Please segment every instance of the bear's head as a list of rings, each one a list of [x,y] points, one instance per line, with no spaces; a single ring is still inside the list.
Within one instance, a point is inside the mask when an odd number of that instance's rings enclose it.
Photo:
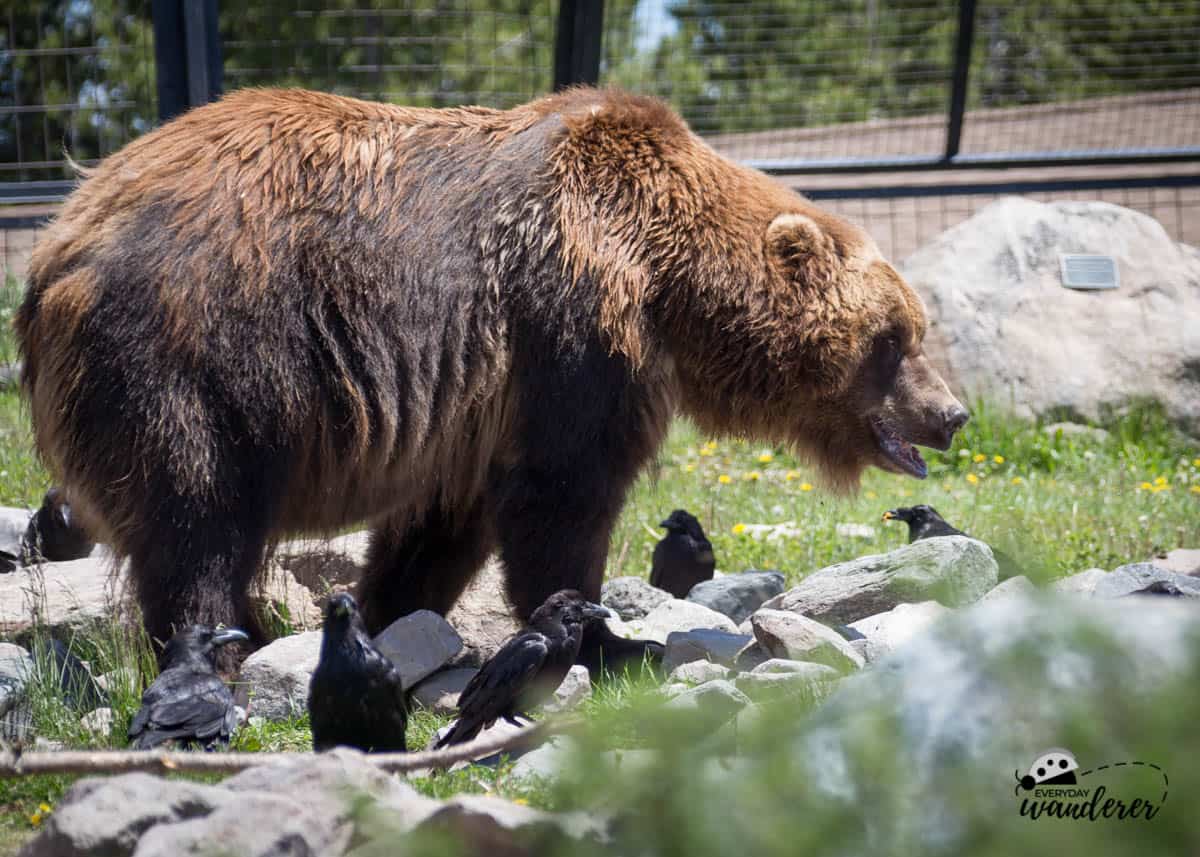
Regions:
[[[928,471],[916,445],[945,449],[969,416],[931,365],[922,348],[926,327],[925,310],[918,296],[887,261],[864,231],[789,194],[788,209],[750,227],[758,230],[758,244],[749,240],[735,256],[755,269],[738,276],[727,268],[724,285],[689,283],[690,302],[705,315],[699,323],[693,310],[690,334],[675,323],[673,341],[683,406],[704,428],[717,433],[731,433],[790,443],[819,467],[834,487],[854,486],[866,465],[923,478]]]

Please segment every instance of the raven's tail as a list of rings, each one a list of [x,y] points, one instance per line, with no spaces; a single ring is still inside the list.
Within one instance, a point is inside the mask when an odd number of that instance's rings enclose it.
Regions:
[[[481,730],[483,724],[473,719],[469,720],[460,717],[446,734],[435,744],[435,749],[441,749],[447,746],[465,743],[474,739]]]

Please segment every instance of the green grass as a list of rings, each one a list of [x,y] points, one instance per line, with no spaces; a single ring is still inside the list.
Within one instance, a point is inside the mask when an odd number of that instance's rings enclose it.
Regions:
[[[906,542],[906,527],[882,523],[881,513],[895,506],[929,502],[954,524],[1012,554],[1036,579],[1049,579],[1097,565],[1106,568],[1149,558],[1156,551],[1200,543],[1200,443],[1178,432],[1155,407],[1139,406],[1106,420],[1107,440],[1047,434],[1040,423],[1009,417],[987,405],[975,404],[972,420],[948,452],[928,454],[930,477],[923,482],[870,470],[857,494],[840,498],[822,490],[812,470],[781,450],[739,440],[708,441],[686,422],[677,422],[654,467],[635,486],[612,538],[609,575],[647,575],[653,546],[662,533],[657,523],[677,507],[696,513],[712,539],[721,571],[775,567],[793,582],[830,563],[891,549]],[[66,706],[40,646],[33,647],[40,667],[31,691],[37,735],[75,747],[119,747],[153,665],[149,647],[141,636],[115,626],[71,645],[99,673],[132,666],[130,679],[116,688],[112,734],[93,736],[79,727],[79,714]],[[654,719],[654,680],[636,671],[607,681],[581,709],[595,730],[597,746],[633,748],[677,740],[688,728]],[[28,420],[14,392],[0,392],[0,504],[28,506],[37,503],[50,481],[33,454]],[[420,792],[438,798],[466,792],[518,797],[534,805],[564,807],[580,799],[549,789],[511,783],[506,763],[496,768],[472,768],[413,780]],[[42,777],[0,782],[0,855],[10,854],[36,830],[31,820],[42,803],[53,806],[72,780],[66,777]],[[250,723],[236,734],[233,748],[245,751],[305,750],[312,745],[307,720],[303,718],[285,723]],[[449,719],[418,711],[410,720],[409,745],[419,749]],[[793,523],[795,534],[775,540],[755,539],[741,525]],[[867,524],[874,529],[870,538],[839,537],[838,523]],[[693,750],[698,743],[689,740],[674,742]]]

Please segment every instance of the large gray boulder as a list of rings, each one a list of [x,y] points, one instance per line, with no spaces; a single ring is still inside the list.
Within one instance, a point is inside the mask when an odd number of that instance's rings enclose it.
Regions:
[[[274,562],[292,574],[297,581],[319,597],[330,591],[348,589],[357,584],[365,568],[369,539],[368,531],[359,531],[327,539],[303,539],[286,542],[277,546],[274,552]]]
[[[864,656],[868,662],[877,660],[927,629],[935,622],[952,611],[937,602],[930,601],[913,604],[901,604],[889,611],[857,621],[849,626],[865,636]]]
[[[615,612],[622,621],[629,621],[643,618],[658,605],[672,598],[671,594],[650,584],[640,577],[624,576],[607,581],[602,585],[601,596],[601,603]]]
[[[507,640],[521,631],[528,617],[518,617],[515,609],[507,597],[503,567],[498,559],[492,557],[459,598],[446,618],[462,640],[463,652],[457,661],[461,665],[480,666],[494,655]]]
[[[1200,598],[1200,578],[1176,573],[1150,563],[1135,563],[1118,567],[1097,582],[1091,594],[1097,598],[1118,598],[1143,592],[1152,587],[1151,592],[1155,589],[1189,598]]]
[[[110,556],[102,553],[74,561],[45,563],[0,575],[0,636],[13,637],[26,633],[36,625],[45,628],[55,638],[66,641],[90,631],[114,618],[127,618],[132,614],[124,610],[129,603],[125,575],[116,569]]]
[[[1158,399],[1175,419],[1195,425],[1200,419],[1200,266],[1200,250],[1174,241],[1157,221],[1136,211],[1101,202],[1042,203],[1010,196],[990,204],[913,254],[899,267],[908,280],[925,299],[930,316],[929,347],[944,365],[950,385],[969,394],[1011,403],[1024,416],[1060,411],[1096,419],[1109,406],[1147,397]],[[1078,291],[1061,285],[1060,254],[1111,254],[1119,268],[1120,288],[1106,291]]]
[[[819,622],[793,612],[767,609],[761,609],[751,617],[755,637],[759,644],[772,658],[805,661],[827,665],[842,672],[847,672],[863,667],[864,659],[840,634]]]
[[[699,629],[690,631],[674,631],[667,636],[662,668],[668,672],[681,665],[695,661],[709,661],[728,666],[734,665],[740,652],[753,640],[752,636],[720,630]]]
[[[669,599],[659,604],[643,618],[628,623],[627,628],[634,638],[653,640],[665,644],[669,636],[674,632],[685,632],[700,629],[714,629],[733,634],[737,634],[737,625],[724,615],[694,602],[678,599]]]
[[[242,665],[235,687],[235,700],[252,716],[261,717],[269,721],[282,721],[303,715],[307,708],[309,682],[319,660],[322,632],[312,631],[279,639],[251,654]]]
[[[998,567],[990,548],[982,542],[963,536],[949,536],[918,541],[884,554],[866,556],[824,568],[809,575],[796,587],[766,602],[763,608],[795,612],[827,623],[846,624],[890,610],[899,604],[935,600],[949,607],[974,603],[998,583]]]
[[[32,715],[25,688],[33,674],[35,663],[29,652],[14,644],[0,642],[0,741],[22,740],[28,737]]]
[[[731,574],[696,584],[688,594],[686,600],[695,602],[727,616],[736,624],[744,621],[768,600],[784,592],[785,576],[779,571],[747,571],[737,574]]]
[[[420,681],[449,663],[463,648],[463,641],[453,627],[438,614],[427,610],[419,610],[395,620],[374,638],[373,642],[380,652],[392,662],[400,674],[405,688],[415,687]]]

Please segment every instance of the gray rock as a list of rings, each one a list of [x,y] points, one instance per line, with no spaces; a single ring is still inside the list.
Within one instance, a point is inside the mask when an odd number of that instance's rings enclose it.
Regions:
[[[1196,630],[1199,610],[1188,602],[1165,600],[1148,622],[1144,606],[1129,598],[1104,601],[1056,596],[1006,598],[959,611],[891,655],[878,667],[843,680],[830,698],[813,713],[791,752],[803,761],[813,787],[847,810],[885,789],[896,810],[858,815],[869,827],[866,842],[888,843],[887,852],[953,856],[970,852],[978,827],[961,823],[974,795],[989,794],[984,813],[989,820],[1000,794],[999,776],[1008,772],[1006,812],[1017,813],[1011,777],[1067,735],[1069,749],[1091,766],[1139,758],[1125,742],[1143,730],[1136,713],[1145,709],[1148,693],[1191,681],[1197,667]],[[1144,746],[1169,746],[1169,735],[1143,735]],[[885,767],[866,755],[888,747]],[[893,772],[884,786],[877,778],[882,769]],[[902,811],[919,805],[921,812]]]
[[[202,816],[173,823],[158,823],[141,837],[132,857],[206,857],[217,854],[237,855],[241,857],[292,857],[296,855],[342,854],[350,842],[350,831],[330,827],[326,819],[312,814],[309,808],[287,797],[271,794],[246,794],[234,803],[227,803]]]
[[[730,666],[734,664],[739,653],[753,638],[747,635],[725,631],[705,629],[690,631],[676,631],[669,634],[666,640],[666,650],[663,660],[663,669],[670,671],[683,664],[695,661],[710,661]]]
[[[1193,576],[1200,576],[1200,549],[1174,549],[1163,555],[1157,556],[1150,561],[1156,566],[1175,573]]]
[[[784,591],[785,581],[784,575],[777,571],[748,571],[698,583],[689,592],[686,600],[694,602],[727,616],[735,623],[743,622],[765,602]]]
[[[640,577],[624,576],[607,581],[602,585],[601,596],[601,603],[615,612],[622,621],[629,621],[643,618],[660,604],[672,598],[670,593],[653,586]]]
[[[291,573],[276,563],[269,563],[250,588],[249,595],[252,608],[260,615],[272,617],[279,626],[289,628],[293,632],[320,629],[322,620],[322,610],[320,606],[324,599],[317,596],[305,586],[299,583]]]
[[[0,507],[0,550],[18,558],[22,556],[22,539],[35,510],[9,507]]]
[[[700,629],[713,629],[725,631],[732,634],[737,633],[737,626],[727,616],[696,603],[680,599],[670,599],[661,603],[648,613],[643,619],[630,622],[627,627],[637,638],[653,640],[665,644],[670,633],[680,631],[684,632]]]
[[[899,604],[935,600],[948,606],[960,606],[977,600],[998,583],[998,567],[991,550],[986,544],[964,536],[949,536],[918,541],[881,555],[871,555],[824,568],[808,576],[798,586],[767,602],[763,608],[791,611],[825,622],[847,624],[891,609]]]
[[[463,641],[446,620],[432,611],[419,610],[397,619],[372,640],[380,652],[390,659],[400,673],[405,687],[413,687],[422,680],[450,662],[463,648]]]
[[[456,662],[458,666],[480,666],[494,655],[506,641],[523,629],[523,623],[507,596],[502,563],[492,557],[460,597],[446,617],[462,640],[463,652]]]
[[[1063,594],[1092,595],[1096,587],[1108,574],[1106,570],[1098,568],[1092,568],[1054,581],[1051,588],[1055,591]]]
[[[70,788],[43,825],[42,831],[21,850],[21,857],[92,857],[98,855],[125,857],[133,855],[144,832],[159,824],[169,825],[207,815],[215,809],[234,800],[235,796],[223,788],[178,780],[164,780],[147,774],[133,773],[110,778],[90,778],[79,781]]]
[[[788,611],[761,609],[752,617],[756,640],[772,657],[807,661],[826,664],[842,672],[852,671],[863,666],[863,658],[839,634],[817,621]]]
[[[777,658],[772,658],[754,667],[749,674],[758,675],[776,675],[797,674],[809,679],[814,679],[824,677],[835,677],[839,675],[838,671],[826,665],[812,662]]]
[[[514,764],[507,775],[509,779],[522,782],[541,781],[545,782],[557,780],[564,772],[574,754],[578,752],[578,746],[571,738],[559,736],[548,741],[541,746],[521,756]]]
[[[998,199],[913,254],[900,266],[908,281],[924,297],[931,319],[926,343],[956,385],[979,396],[1009,403],[1022,416],[1064,411],[1092,419],[1129,400],[1157,399],[1180,424],[1200,424],[1200,381],[1194,367],[1200,364],[1200,325],[1181,321],[1200,317],[1200,253],[1172,239],[1158,222],[1136,211],[1101,202],[1042,203],[1014,196]],[[1078,291],[1061,285],[1060,255],[1064,253],[1104,253],[1116,258],[1121,287],[1107,291]]]
[[[96,684],[102,690],[108,693],[131,693],[138,692],[140,687],[140,677],[138,672],[134,667],[122,666],[96,677]]]
[[[573,840],[587,840],[602,843],[608,840],[607,821],[600,814],[582,812],[555,814],[520,805],[487,795],[461,795],[443,803],[418,827],[418,831],[445,831],[457,836],[466,846],[466,854],[533,854],[554,852],[567,848]]]
[[[744,707],[750,703],[750,699],[729,680],[714,680],[683,691],[665,704],[666,709],[677,712],[687,712],[701,717],[708,727],[715,728],[729,721]]]
[[[901,604],[890,611],[860,620],[850,626],[865,636],[864,655],[868,662],[872,662],[884,656],[913,637],[925,631],[928,627],[952,611],[936,602],[931,601],[914,604]]]
[[[44,563],[0,575],[0,636],[14,637],[26,633],[36,625],[47,630],[56,639],[68,641],[77,636],[85,635],[113,619],[129,619],[135,614],[129,607],[124,570],[116,571],[109,556],[100,555],[67,562]]]
[[[276,640],[249,656],[243,664],[235,688],[235,700],[252,716],[271,721],[280,721],[303,715],[307,707],[309,682],[318,662],[322,635],[320,631],[311,631]]]
[[[108,707],[101,707],[85,714],[80,721],[80,726],[90,733],[101,738],[107,738],[112,731],[114,720],[114,714],[112,709]]]
[[[771,653],[752,637],[750,642],[739,652],[733,666],[738,672],[749,672],[772,659]]]
[[[672,670],[667,678],[669,683],[679,683],[695,686],[709,681],[730,678],[731,670],[725,666],[704,660],[696,660],[679,665]]]
[[[553,698],[549,700],[542,706],[542,710],[549,713],[558,713],[572,710],[582,704],[591,694],[592,690],[589,671],[586,666],[576,664],[572,666],[564,680],[555,691]]]
[[[369,536],[368,531],[360,531],[327,539],[305,539],[286,542],[279,545],[274,552],[274,561],[319,598],[332,591],[348,589],[357,584],[366,565]]]
[[[1181,595],[1191,598],[1200,598],[1200,578],[1174,573],[1150,563],[1136,563],[1119,567],[1097,582],[1092,594],[1097,598],[1116,598],[1134,594],[1156,583],[1165,583],[1177,588]]]
[[[811,704],[826,698],[832,691],[841,675],[836,669],[825,665],[812,663],[807,665],[813,668],[813,672],[787,672],[765,673],[752,672],[739,675],[736,680],[736,685],[749,699],[759,702],[788,699]]]
[[[412,690],[410,698],[422,707],[428,709],[437,714],[457,714],[458,698],[462,691],[479,670],[472,668],[452,668],[439,671],[423,680]]]
[[[1004,580],[982,597],[981,602],[985,602],[1022,595],[1027,596],[1035,594],[1037,590],[1030,580],[1022,574]]]
[[[24,740],[29,737],[32,724],[32,712],[26,694],[26,687],[33,674],[35,663],[28,651],[14,644],[0,642],[0,740]]]

